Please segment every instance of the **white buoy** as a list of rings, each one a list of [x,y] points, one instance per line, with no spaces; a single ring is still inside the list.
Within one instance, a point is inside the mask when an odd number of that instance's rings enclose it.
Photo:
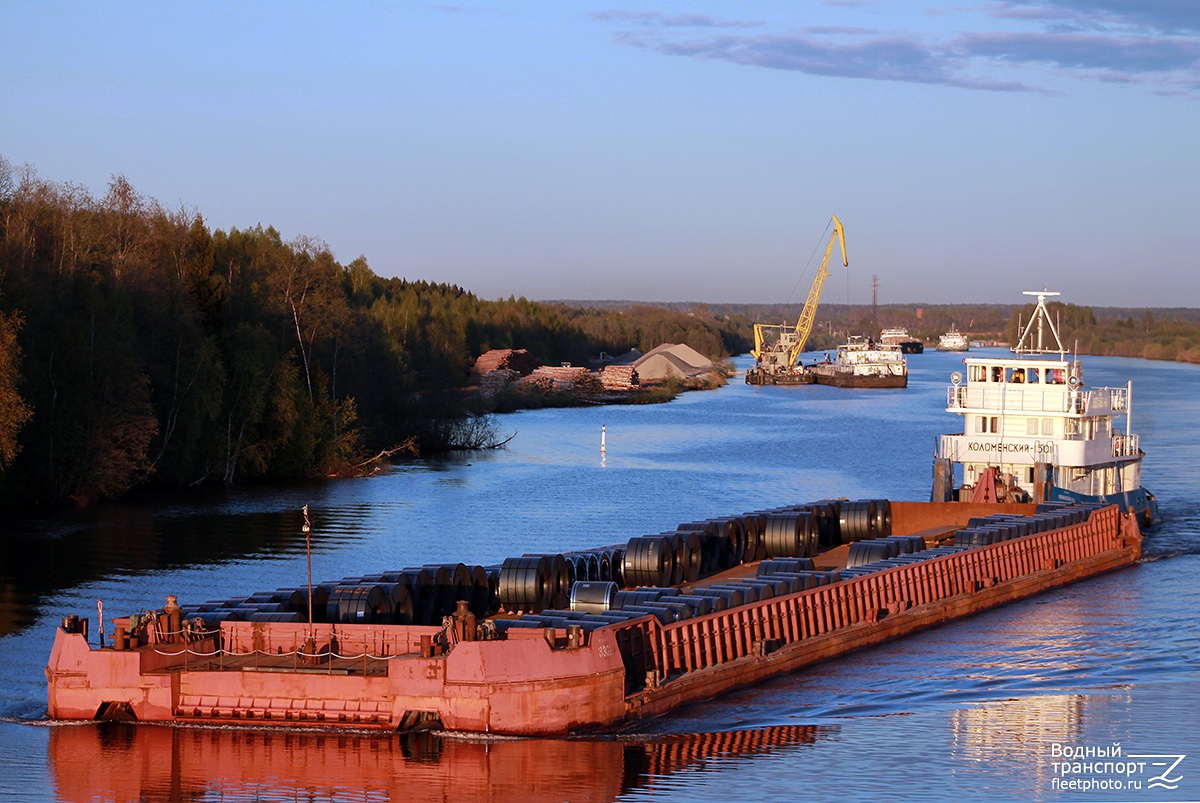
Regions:
[[[606,453],[606,426],[602,424],[601,433],[601,442],[600,451],[602,455]]]

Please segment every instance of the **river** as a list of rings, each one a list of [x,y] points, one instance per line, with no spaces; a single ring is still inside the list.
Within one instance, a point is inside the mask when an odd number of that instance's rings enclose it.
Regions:
[[[44,666],[56,624],[66,612],[94,617],[101,599],[107,616],[160,606],[168,593],[185,603],[303,583],[305,563],[300,507],[312,510],[314,578],[321,580],[433,562],[497,563],[509,555],[599,546],[674,528],[678,522],[833,496],[928,500],[935,435],[961,427],[945,410],[947,378],[961,363],[961,354],[911,354],[908,390],[858,391],[824,387],[756,388],[736,381],[717,391],[690,393],[663,405],[527,411],[498,418],[502,431],[516,435],[506,449],[454,459],[408,463],[374,477],[165,497],[7,521],[0,542],[0,801],[269,800],[482,800],[559,801],[881,799],[1043,801],[1200,800],[1200,619],[1200,512],[1195,467],[1200,460],[1200,367],[1117,358],[1085,357],[1086,385],[1122,386],[1133,379],[1133,426],[1146,452],[1143,483],[1157,494],[1164,521],[1148,533],[1143,563],[728,695],[631,728],[616,738],[548,740],[497,739],[47,723]],[[1155,772],[1116,773],[1146,756],[1187,755],[1171,772],[1175,790],[1145,783]],[[1090,773],[1061,773],[1064,749],[1096,764]],[[599,452],[601,425],[607,429],[607,454]]]

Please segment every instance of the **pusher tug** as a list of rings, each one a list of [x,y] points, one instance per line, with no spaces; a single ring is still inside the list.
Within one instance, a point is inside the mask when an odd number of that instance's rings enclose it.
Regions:
[[[1144,453],[1130,426],[1132,383],[1120,388],[1085,388],[1082,361],[1069,355],[1046,306],[1046,299],[1060,294],[1043,290],[1024,293],[1038,298],[1034,313],[1022,329],[1012,358],[965,357],[965,376],[955,371],[947,397],[947,410],[962,417],[963,433],[941,436],[936,453],[934,500],[984,501],[1012,497],[1014,501],[1034,498],[1044,486],[1051,500],[1111,503],[1135,512],[1144,527],[1158,519],[1156,498],[1141,485],[1141,464]],[[1124,430],[1114,427],[1114,416],[1124,416]]]

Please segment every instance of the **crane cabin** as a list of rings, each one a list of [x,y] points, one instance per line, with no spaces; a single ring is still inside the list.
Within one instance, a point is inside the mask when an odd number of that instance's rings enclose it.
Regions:
[[[934,500],[976,501],[985,499],[1089,501],[1113,502],[1136,510],[1146,525],[1158,517],[1154,496],[1141,486],[1142,449],[1130,426],[1132,383],[1120,388],[1086,388],[1081,360],[1068,354],[1046,306],[1046,298],[1059,295],[1045,290],[1025,293],[1037,297],[1037,304],[1010,357],[965,357],[963,371],[952,374],[947,393],[947,411],[961,417],[963,432],[939,436],[935,454]]]

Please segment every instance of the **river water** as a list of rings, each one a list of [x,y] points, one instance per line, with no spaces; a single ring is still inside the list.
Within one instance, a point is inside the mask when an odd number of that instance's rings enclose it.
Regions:
[[[910,387],[901,391],[857,391],[823,387],[753,388],[736,381],[718,391],[691,393],[665,405],[531,411],[500,417],[500,428],[515,435],[507,449],[458,459],[407,464],[375,477],[157,499],[6,522],[0,541],[0,800],[126,801],[143,800],[481,800],[560,801],[879,799],[1049,801],[1200,800],[1200,622],[1200,503],[1194,470],[1200,459],[1200,367],[1116,358],[1085,358],[1088,386],[1134,383],[1133,426],[1147,452],[1143,483],[1157,494],[1165,521],[1149,532],[1143,563],[637,724],[615,738],[554,740],[500,739],[48,723],[43,669],[56,623],[68,612],[94,617],[100,599],[107,617],[160,605],[169,592],[185,603],[303,583],[305,564],[300,507],[309,504],[314,524],[313,574],[317,581],[430,562],[495,563],[510,555],[606,545],[701,518],[832,496],[928,500],[934,437],[961,427],[945,410],[946,384],[962,355],[931,353],[910,356]],[[1063,774],[1064,749],[1088,755]],[[607,427],[607,454],[599,451],[601,425]],[[1116,744],[1121,758],[1095,758]]]

